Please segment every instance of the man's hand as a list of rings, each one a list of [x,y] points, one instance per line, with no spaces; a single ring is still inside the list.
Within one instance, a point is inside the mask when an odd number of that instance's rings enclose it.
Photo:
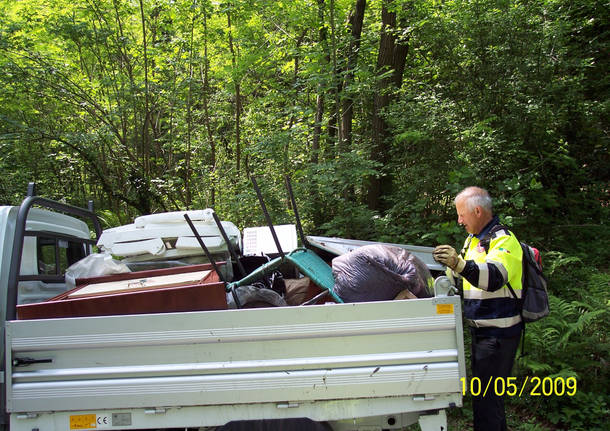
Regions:
[[[436,261],[447,266],[456,272],[461,273],[465,266],[465,260],[458,254],[454,248],[448,245],[441,245],[436,247],[433,253],[433,256]]]

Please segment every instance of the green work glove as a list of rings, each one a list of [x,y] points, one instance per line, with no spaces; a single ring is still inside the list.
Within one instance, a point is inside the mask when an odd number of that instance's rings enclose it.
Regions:
[[[458,254],[454,248],[448,245],[441,245],[436,247],[433,253],[434,259],[438,262],[445,265],[453,270],[458,273],[461,273],[464,268],[466,263],[464,259]]]

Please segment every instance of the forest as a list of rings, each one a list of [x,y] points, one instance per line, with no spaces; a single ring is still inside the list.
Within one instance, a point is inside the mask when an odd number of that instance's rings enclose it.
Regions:
[[[223,220],[231,220],[241,228],[265,224],[250,179],[256,176],[275,224],[295,220],[283,179],[290,176],[305,233],[356,239],[431,246],[447,243],[460,248],[466,233],[457,223],[453,199],[462,188],[475,184],[490,190],[497,215],[523,240],[540,248],[551,294],[551,315],[527,327],[526,354],[519,357],[514,373],[521,380],[527,376],[575,378],[579,388],[574,396],[528,396],[507,398],[510,430],[604,430],[610,419],[610,338],[609,216],[610,4],[601,0],[0,0],[0,205],[16,204],[23,200],[28,182],[36,182],[40,195],[83,207],[91,198],[106,227],[127,223],[140,214],[213,207]],[[450,413],[453,429],[470,429],[472,416],[467,395],[464,408]]]

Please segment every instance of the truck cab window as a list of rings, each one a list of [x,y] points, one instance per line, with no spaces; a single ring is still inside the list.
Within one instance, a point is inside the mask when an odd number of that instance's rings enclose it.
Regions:
[[[37,243],[38,269],[38,273],[42,275],[56,275],[56,254],[55,241],[53,238],[49,238],[39,237]]]
[[[38,275],[62,275],[68,267],[86,256],[84,243],[78,242],[74,242],[63,239],[48,237],[39,236],[37,239]]]

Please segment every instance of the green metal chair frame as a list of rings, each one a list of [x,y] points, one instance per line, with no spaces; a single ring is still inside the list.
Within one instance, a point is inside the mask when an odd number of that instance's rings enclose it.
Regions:
[[[289,262],[295,265],[301,273],[308,277],[319,287],[328,291],[331,296],[339,303],[345,302],[334,292],[334,279],[331,267],[316,254],[312,251],[304,248],[298,248],[281,257],[278,257],[263,265],[250,274],[240,280],[227,285],[227,292],[235,288],[250,284],[276,269],[285,262]]]

